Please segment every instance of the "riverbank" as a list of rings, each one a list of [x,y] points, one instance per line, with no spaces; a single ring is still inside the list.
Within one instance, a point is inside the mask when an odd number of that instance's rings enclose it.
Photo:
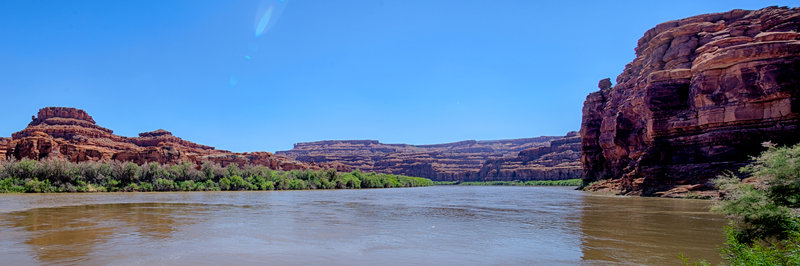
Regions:
[[[130,162],[88,162],[74,163],[63,160],[22,160],[0,163],[0,193],[94,192],[139,192],[162,191],[215,191],[238,190],[292,190],[382,188],[432,186],[434,182],[425,178],[386,174],[353,172],[338,172],[334,170],[304,170],[278,171],[262,166],[246,166],[240,167],[236,164],[230,164],[225,167],[215,163],[208,162],[199,167],[187,162],[174,165],[163,165],[156,163],[147,163],[140,165]]]
[[[582,185],[582,179],[567,179],[565,180],[542,180],[520,181],[492,181],[472,182],[450,181],[434,181],[434,185],[447,185],[470,186],[578,186]]]

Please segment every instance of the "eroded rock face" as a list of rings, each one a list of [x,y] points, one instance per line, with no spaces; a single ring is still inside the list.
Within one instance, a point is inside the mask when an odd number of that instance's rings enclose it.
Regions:
[[[431,145],[386,144],[371,140],[322,141],[296,144],[292,150],[275,152],[305,162],[337,162],[362,171],[371,171],[424,177],[442,181],[452,181],[531,180],[579,178],[582,174],[579,161],[580,153],[580,138],[577,132],[571,132],[568,136],[488,141],[479,141],[471,140],[452,143]]]
[[[0,137],[0,161],[7,160],[6,153],[8,149],[8,143],[9,143],[11,139],[10,138],[6,138]]]
[[[701,190],[710,188],[709,180],[725,170],[736,169],[746,163],[748,158],[763,151],[761,143],[765,141],[788,145],[799,142],[800,81],[800,8],[769,7],[756,11],[734,10],[729,12],[703,15],[663,23],[646,32],[636,47],[636,57],[617,78],[615,87],[601,80],[600,91],[588,95],[584,104],[581,132],[585,181],[608,180],[595,185],[597,189],[612,187],[628,194],[645,195],[661,195],[678,187]]]
[[[12,134],[12,138],[0,138],[0,157],[20,159],[24,158],[33,159],[61,158],[75,162],[88,161],[106,161],[111,160],[128,161],[137,163],[156,162],[164,164],[174,164],[187,161],[199,164],[210,161],[226,165],[233,163],[241,165],[251,164],[268,166],[273,169],[284,170],[333,168],[343,171],[350,171],[349,168],[336,164],[313,164],[301,162],[266,152],[242,153],[235,153],[195,143],[173,136],[171,132],[161,129],[155,131],[140,133],[138,137],[127,137],[114,135],[112,130],[96,125],[95,121],[83,110],[64,107],[47,107],[40,110],[25,129]]]
[[[582,177],[582,172],[580,160],[581,139],[577,132],[571,132],[562,138],[551,140],[548,145],[527,149],[520,151],[516,157],[493,160],[487,161],[481,168],[479,172],[481,179],[486,181],[499,180],[505,180],[509,177],[521,177],[527,180],[558,180],[578,178]]]

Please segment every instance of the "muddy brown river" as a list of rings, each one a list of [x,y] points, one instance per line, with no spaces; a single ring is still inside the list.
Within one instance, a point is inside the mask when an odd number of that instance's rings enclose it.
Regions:
[[[279,265],[466,265],[645,264],[654,265],[679,264],[679,254],[695,259],[703,258],[713,263],[720,262],[717,248],[723,241],[724,217],[708,213],[710,201],[605,196],[559,187],[436,186],[419,188],[309,191],[54,194],[0,194],[0,259],[3,265],[220,265],[262,264]]]

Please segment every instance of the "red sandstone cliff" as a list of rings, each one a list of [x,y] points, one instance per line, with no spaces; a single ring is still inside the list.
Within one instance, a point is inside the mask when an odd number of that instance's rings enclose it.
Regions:
[[[371,171],[424,177],[444,181],[530,180],[579,178],[582,174],[579,162],[580,152],[580,138],[576,132],[572,132],[565,137],[544,137],[508,140],[478,141],[471,140],[452,143],[431,145],[385,144],[372,140],[322,141],[296,144],[292,150],[275,153],[307,162],[336,162],[364,171]]]
[[[675,192],[709,188],[709,180],[723,171],[740,167],[752,156],[762,151],[761,143],[765,141],[789,145],[800,141],[798,127],[800,104],[800,8],[767,7],[758,11],[733,10],[729,12],[702,15],[660,24],[646,32],[638,42],[635,60],[627,65],[614,86],[607,80],[600,81],[600,90],[589,95],[584,104],[581,132],[585,181],[607,180],[589,187],[594,189],[613,188],[627,194],[642,195],[671,195]]]
[[[90,115],[79,109],[63,107],[47,107],[41,109],[30,124],[23,130],[12,134],[12,139],[0,138],[0,158],[30,159],[63,158],[74,162],[87,161],[106,161],[110,160],[129,161],[141,164],[148,162],[157,162],[167,164],[173,164],[187,161],[199,164],[209,161],[226,165],[232,163],[262,165],[281,170],[335,168],[345,171],[351,170],[345,166],[330,164],[325,165],[304,163],[281,156],[277,156],[267,152],[235,153],[223,150],[218,150],[213,147],[197,144],[174,136],[168,131],[161,129],[155,131],[140,133],[138,137],[127,137],[114,135],[112,130],[98,126]]]

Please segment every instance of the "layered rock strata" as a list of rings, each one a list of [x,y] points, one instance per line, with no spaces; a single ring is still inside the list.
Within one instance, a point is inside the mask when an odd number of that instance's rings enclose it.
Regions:
[[[10,138],[6,138],[0,137],[0,161],[6,160],[6,154],[8,147],[8,143],[9,143],[11,139]]]
[[[266,152],[236,153],[194,143],[174,136],[168,131],[161,129],[155,131],[140,133],[138,137],[126,137],[113,134],[112,130],[98,126],[90,115],[79,109],[63,107],[47,107],[41,109],[26,128],[13,134],[11,139],[0,137],[0,150],[3,154],[2,158],[24,159],[22,158],[35,159],[60,158],[74,162],[89,161],[107,161],[111,160],[128,161],[137,163],[156,162],[164,164],[174,164],[186,161],[198,164],[208,161],[227,165],[231,163],[261,165],[280,170],[335,168],[345,171],[351,170],[345,166],[330,164],[313,164],[301,162]]]
[[[336,162],[364,171],[419,176],[441,181],[543,180],[579,178],[582,174],[579,162],[580,152],[580,138],[576,132],[571,132],[568,136],[485,141],[470,140],[452,143],[431,145],[387,144],[372,140],[321,141],[295,144],[292,150],[275,152],[305,162]]]
[[[798,125],[800,110],[800,32],[800,8],[769,7],[755,11],[741,10],[702,15],[660,24],[646,32],[635,49],[636,57],[617,78],[614,87],[608,79],[600,82],[600,90],[589,95],[584,104],[581,132],[585,182],[602,181],[589,188],[616,190],[626,194],[643,195],[672,195],[676,192],[710,189],[709,180],[726,170],[734,170],[746,163],[750,157],[763,151],[762,142],[769,141],[781,145],[796,144],[800,139]]]

